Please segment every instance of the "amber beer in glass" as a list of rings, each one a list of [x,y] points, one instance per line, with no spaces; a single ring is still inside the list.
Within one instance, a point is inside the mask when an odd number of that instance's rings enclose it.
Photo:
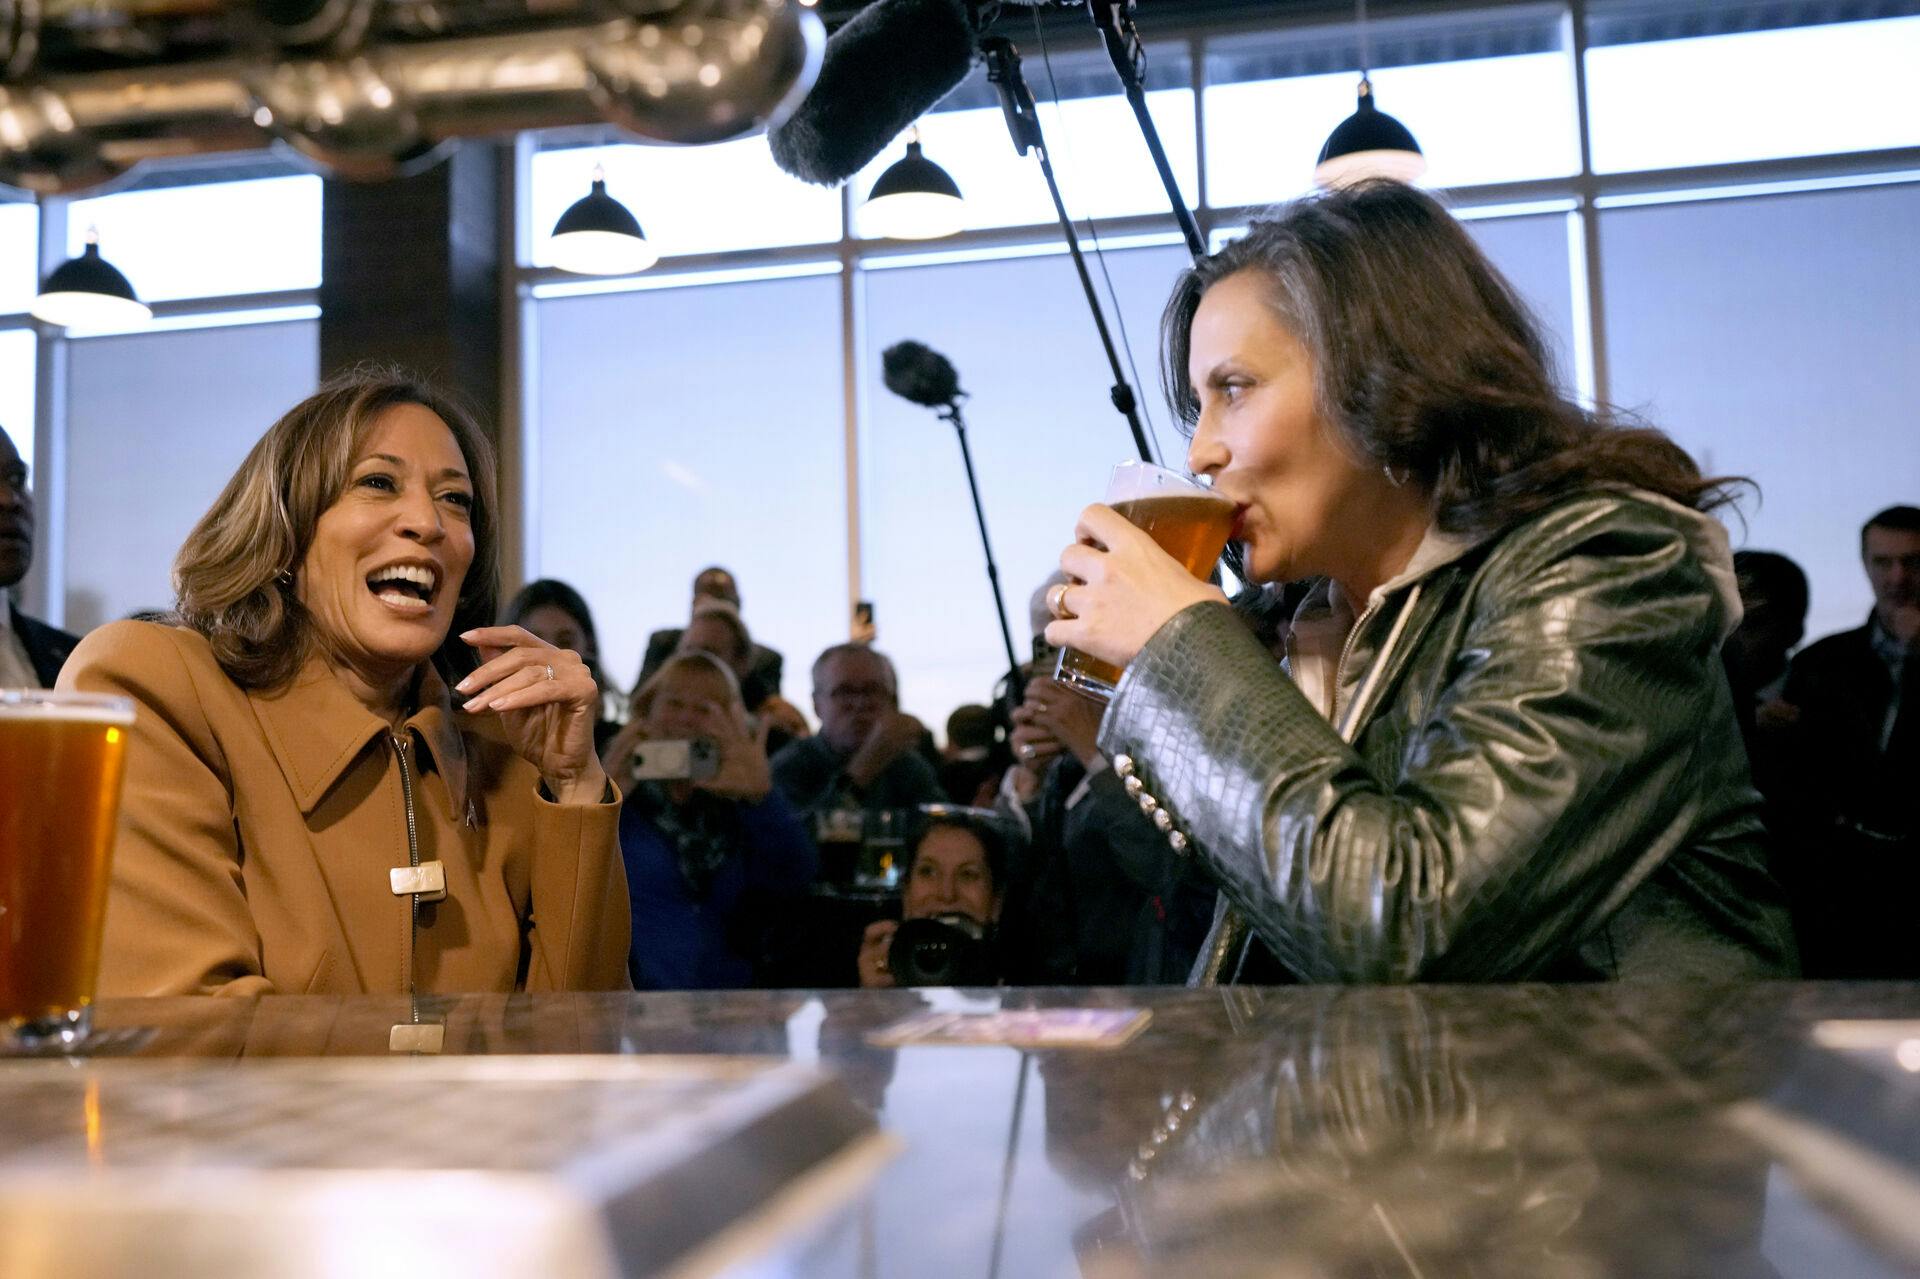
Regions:
[[[1142,530],[1196,578],[1206,580],[1227,544],[1234,520],[1236,504],[1187,476],[1145,463],[1129,462],[1115,466],[1104,501]],[[1122,674],[1122,669],[1067,647],[1060,652],[1055,673],[1056,680],[1100,698],[1110,697]]]
[[[126,744],[135,713],[130,699],[76,693],[0,689],[0,1051],[78,1045],[86,1039],[96,982]]]

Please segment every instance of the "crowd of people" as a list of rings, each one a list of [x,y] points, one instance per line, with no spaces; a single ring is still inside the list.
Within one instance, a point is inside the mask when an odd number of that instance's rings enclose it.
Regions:
[[[118,693],[137,703],[107,926],[102,994],[784,987],[822,979],[874,987],[938,980],[1090,985],[1262,980],[1920,977],[1904,904],[1920,873],[1920,712],[1904,694],[1920,632],[1920,509],[1897,505],[1867,520],[1860,547],[1875,606],[1862,627],[1801,647],[1809,586],[1783,554],[1729,550],[1715,511],[1730,492],[1656,432],[1580,409],[1553,386],[1537,328],[1458,225],[1426,195],[1381,183],[1290,205],[1181,278],[1166,318],[1169,389],[1193,435],[1187,466],[1232,500],[1245,589],[1230,601],[1106,507],[1091,507],[1033,605],[1033,663],[948,719],[945,744],[901,709],[898,670],[868,635],[826,648],[808,666],[811,718],[783,693],[783,656],[756,639],[734,574],[715,565],[694,577],[687,617],[653,633],[630,691],[610,679],[588,601],[562,581],[537,580],[497,607],[497,502],[486,436],[452,399],[404,373],[364,369],[334,379],[268,430],[179,552],[173,614],[111,624],[78,641],[9,608],[0,635],[0,682]],[[33,530],[25,467],[0,433],[0,589],[26,574]],[[1051,679],[1058,644],[1129,668],[1109,705]],[[1364,283],[1385,271],[1407,284],[1387,294]]]

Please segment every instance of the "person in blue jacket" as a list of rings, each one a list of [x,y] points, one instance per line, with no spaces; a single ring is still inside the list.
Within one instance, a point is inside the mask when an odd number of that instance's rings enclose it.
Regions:
[[[772,782],[765,749],[767,725],[751,726],[734,673],[707,653],[691,652],[672,657],[635,696],[633,720],[609,745],[606,768],[627,790],[618,826],[634,921],[628,968],[638,990],[746,988],[755,985],[765,921],[806,890],[817,874],[819,855],[797,812]],[[645,742],[708,741],[717,750],[717,766],[705,777],[634,778],[633,762]]]

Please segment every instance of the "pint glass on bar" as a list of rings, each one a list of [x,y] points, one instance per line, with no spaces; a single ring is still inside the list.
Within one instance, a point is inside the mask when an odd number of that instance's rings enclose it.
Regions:
[[[127,698],[34,690],[0,689],[0,1051],[79,1045],[87,1036],[97,973],[126,743],[135,713]]]
[[[1236,504],[1187,476],[1146,463],[1128,462],[1115,466],[1104,501],[1147,534],[1195,577],[1205,580],[1224,549],[1232,529]],[[1122,669],[1067,647],[1060,652],[1055,673],[1056,680],[1101,699],[1110,697],[1122,674]]]

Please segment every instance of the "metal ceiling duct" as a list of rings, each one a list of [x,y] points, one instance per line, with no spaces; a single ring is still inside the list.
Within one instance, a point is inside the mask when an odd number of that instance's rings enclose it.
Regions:
[[[450,139],[606,121],[654,143],[700,144],[746,135],[784,117],[817,75],[825,38],[821,21],[797,0],[0,0],[0,182],[51,195],[110,181],[148,158],[255,149],[282,140],[338,175],[376,180],[429,161]]]

